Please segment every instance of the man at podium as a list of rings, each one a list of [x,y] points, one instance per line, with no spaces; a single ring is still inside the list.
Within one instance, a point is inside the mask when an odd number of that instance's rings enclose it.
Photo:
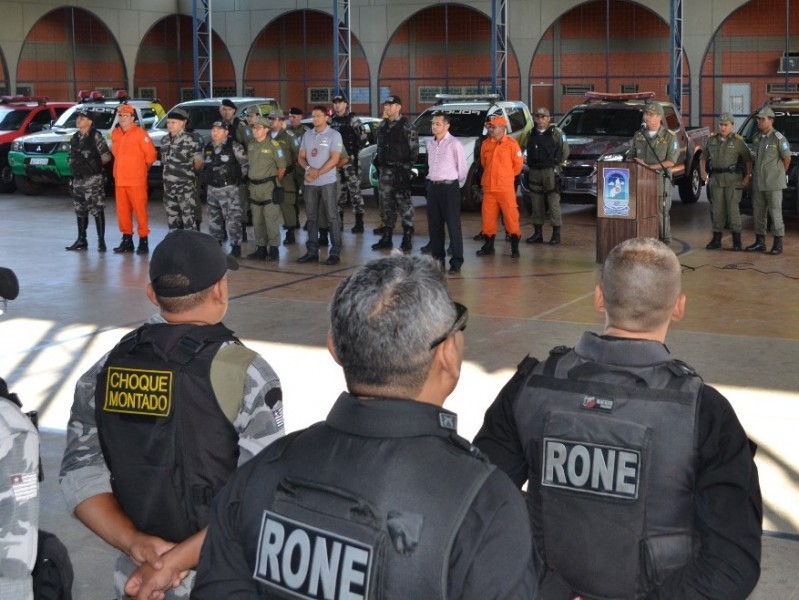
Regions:
[[[667,244],[671,242],[670,219],[670,210],[672,202],[672,192],[673,186],[669,169],[675,166],[679,156],[679,143],[675,134],[663,125],[664,112],[662,105],[657,102],[649,102],[645,105],[644,122],[640,130],[634,134],[630,153],[628,157],[636,162],[662,174],[658,186],[659,203],[658,201],[659,236],[662,241]]]

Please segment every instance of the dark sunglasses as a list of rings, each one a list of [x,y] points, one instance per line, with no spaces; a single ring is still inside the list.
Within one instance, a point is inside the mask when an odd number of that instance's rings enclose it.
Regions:
[[[454,322],[450,328],[441,336],[435,339],[430,345],[430,349],[432,350],[442,343],[448,338],[456,333],[456,332],[465,330],[468,320],[468,310],[466,306],[457,302],[453,302],[456,309],[456,317]]]

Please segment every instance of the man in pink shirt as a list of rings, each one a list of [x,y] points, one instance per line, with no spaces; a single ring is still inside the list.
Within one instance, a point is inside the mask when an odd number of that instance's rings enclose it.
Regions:
[[[445,260],[445,224],[449,233],[452,249],[449,274],[459,274],[463,262],[463,243],[460,218],[461,208],[461,195],[460,188],[465,182],[467,175],[467,168],[463,146],[449,131],[450,124],[448,114],[438,111],[433,114],[431,127],[434,139],[427,143],[429,169],[427,187],[427,217],[430,240],[429,248],[432,256],[444,266]]]

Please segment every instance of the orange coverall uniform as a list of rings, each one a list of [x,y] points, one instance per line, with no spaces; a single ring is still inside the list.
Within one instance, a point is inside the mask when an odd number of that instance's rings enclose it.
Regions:
[[[118,225],[122,234],[133,235],[132,213],[135,213],[138,226],[138,237],[147,237],[149,233],[147,206],[148,201],[147,184],[147,172],[151,164],[155,162],[157,155],[153,143],[146,131],[133,123],[125,133],[120,126],[113,129],[111,137],[111,150],[114,157],[114,169],[115,191]]]
[[[484,170],[481,182],[483,190],[482,215],[482,232],[487,236],[495,236],[497,231],[497,217],[501,209],[506,231],[509,235],[521,236],[516,190],[515,177],[522,171],[523,159],[521,148],[515,139],[506,135],[498,141],[489,136],[482,142],[480,156]]]

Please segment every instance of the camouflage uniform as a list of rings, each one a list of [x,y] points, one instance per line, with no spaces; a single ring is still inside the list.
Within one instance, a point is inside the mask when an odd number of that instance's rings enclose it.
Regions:
[[[281,214],[281,208],[272,201],[274,190],[277,186],[276,179],[279,169],[287,167],[287,152],[284,144],[268,135],[262,143],[255,140],[251,141],[248,147],[248,154],[250,166],[250,200],[252,207],[254,229],[257,247],[269,248],[273,254],[281,244],[279,219]]]
[[[228,122],[229,130],[229,137],[240,144],[246,155],[248,145],[252,138],[250,129],[244,121],[240,117],[236,117],[230,122]],[[249,200],[248,187],[246,183],[241,182],[238,187],[238,194],[240,206],[240,220],[242,224],[242,231],[246,226],[248,220]]]
[[[102,174],[79,175],[78,163],[82,161],[71,152],[68,160],[70,168],[74,175],[72,180],[71,191],[76,215],[80,217],[87,217],[89,213],[96,218],[104,213],[105,199],[105,193]],[[107,163],[111,160],[112,156],[105,139],[101,133],[92,127],[85,136],[92,136],[93,145],[100,160]],[[84,138],[79,131],[74,134],[76,141]],[[84,157],[88,160],[92,157]]]
[[[353,112],[349,112],[341,118],[334,114],[330,121],[330,126],[341,134],[349,160],[348,164],[339,170],[341,185],[338,202],[339,211],[342,212],[349,200],[352,205],[354,214],[364,214],[364,205],[360,187],[359,165],[358,156],[360,150],[366,145],[367,137],[360,120]]]
[[[405,231],[413,228],[414,210],[411,198],[411,169],[418,155],[418,134],[408,119],[403,116],[394,121],[384,119],[377,130],[377,153],[373,163],[379,168],[379,184],[378,193],[383,207],[385,227],[392,232],[399,215]]]
[[[679,158],[679,142],[675,134],[663,125],[657,131],[654,137],[647,139],[645,132],[639,131],[633,136],[632,145],[628,159],[640,158],[653,168],[658,169],[660,162],[672,161],[677,165]],[[658,204],[660,239],[667,244],[671,242],[670,213],[673,185],[670,177],[659,177],[659,193],[661,200]]]
[[[285,145],[284,150],[284,154],[286,158],[286,173],[282,182],[282,186],[284,190],[284,203],[280,206],[285,227],[291,229],[298,227],[297,210],[297,187],[294,175],[297,170],[301,170],[297,165],[299,150],[301,139],[298,140],[293,132],[286,129],[280,131],[275,139]]]
[[[209,233],[222,244],[224,241],[226,228],[230,243],[237,246],[241,244],[243,225],[240,213],[241,209],[239,189],[239,180],[231,176],[218,176],[222,179],[217,178],[216,172],[220,167],[215,163],[225,150],[225,145],[229,144],[233,155],[240,168],[240,179],[246,176],[248,172],[248,161],[245,149],[237,142],[227,138],[223,144],[216,145],[212,142],[207,143],[203,151],[203,157],[204,165],[202,174],[204,180],[207,184],[207,199],[209,222]]]
[[[202,160],[202,148],[196,137],[183,129],[177,136],[167,135],[163,139],[161,147],[161,160],[163,167],[163,198],[169,229],[194,229],[197,206],[195,161]]]
[[[0,599],[33,600],[33,594],[31,573],[36,559],[39,515],[39,437],[35,426],[14,401],[0,395]],[[0,378],[0,387],[5,388],[5,382]]]
[[[68,426],[67,443],[61,467],[60,482],[70,512],[74,512],[76,506],[88,498],[105,493],[112,493],[110,474],[103,455],[96,426],[95,407],[95,393],[97,378],[107,359],[107,354],[78,380]],[[246,462],[277,438],[284,436],[283,407],[278,376],[262,357],[256,356],[247,369],[240,406],[232,423],[239,436],[239,465]],[[118,558],[113,578],[117,596],[121,600],[125,599],[124,583],[136,567],[127,555],[123,554]],[[180,586],[167,592],[166,599],[188,598],[194,575],[193,570]],[[231,343],[221,346],[218,354],[220,367],[232,361],[230,357],[236,346]],[[161,315],[154,315],[147,323],[166,323]]]
[[[291,175],[294,181],[296,202],[295,209],[296,217],[295,222],[299,223],[299,207],[304,187],[304,171],[297,166],[296,165],[294,171]],[[297,127],[287,127],[286,131],[293,133],[295,138],[293,138],[296,148],[297,153],[298,155],[303,136],[308,129],[308,127],[302,124]]]

